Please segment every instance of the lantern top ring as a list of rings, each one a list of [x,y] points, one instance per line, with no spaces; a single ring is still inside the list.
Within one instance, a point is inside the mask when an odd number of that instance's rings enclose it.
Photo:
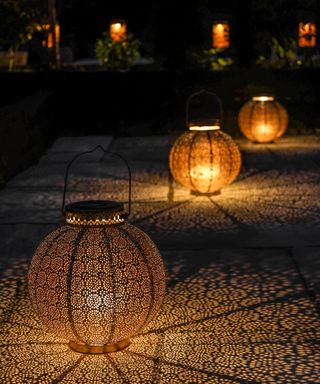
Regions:
[[[124,208],[123,204],[115,201],[101,200],[89,200],[85,201],[75,202],[66,206],[65,209],[65,213],[66,223],[70,225],[104,226],[117,225],[123,223],[125,218]]]
[[[189,128],[190,131],[204,131],[219,130],[220,128],[220,126],[218,125],[190,125]]]
[[[259,96],[253,96],[252,99],[254,101],[258,101],[262,102],[269,101],[274,101],[274,97],[273,96],[261,95]]]

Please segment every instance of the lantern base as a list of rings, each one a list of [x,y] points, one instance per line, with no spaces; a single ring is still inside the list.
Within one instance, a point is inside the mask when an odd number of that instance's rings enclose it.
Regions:
[[[191,195],[196,196],[208,196],[208,197],[220,195],[221,194],[221,190],[220,190],[213,192],[207,193],[203,193],[196,191],[191,190],[190,193]]]
[[[262,142],[256,141],[252,141],[252,144],[258,145],[265,144],[273,144],[276,142],[274,141]]]
[[[93,345],[79,344],[75,342],[71,341],[69,342],[69,346],[73,351],[86,354],[102,354],[119,351],[124,349],[129,346],[131,342],[130,339],[124,339],[115,344],[103,345],[99,346],[97,345]]]

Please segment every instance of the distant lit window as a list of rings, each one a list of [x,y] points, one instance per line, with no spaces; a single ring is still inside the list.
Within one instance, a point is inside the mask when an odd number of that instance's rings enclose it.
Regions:
[[[110,23],[109,30],[110,36],[113,41],[120,41],[126,39],[127,35],[127,29],[126,22],[123,20],[112,20]]]
[[[316,45],[316,26],[315,22],[310,22],[304,23],[306,22],[300,22],[299,25],[299,46],[302,47],[315,47]]]
[[[213,42],[213,46],[214,48],[218,48],[225,49],[230,47],[230,26],[228,22],[224,21],[219,21],[221,22],[214,22],[213,25],[212,32]]]

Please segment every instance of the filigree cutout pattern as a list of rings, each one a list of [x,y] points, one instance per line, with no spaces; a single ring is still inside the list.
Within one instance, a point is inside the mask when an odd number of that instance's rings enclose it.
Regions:
[[[133,226],[125,223],[120,225],[99,227],[65,225],[48,235],[39,246],[32,260],[29,272],[29,292],[36,311],[43,322],[57,335],[80,344],[97,345],[111,345],[128,338],[137,332],[153,318],[161,306],[165,288],[166,280],[163,262],[160,253],[150,238],[144,232]]]
[[[187,131],[178,138],[171,148],[169,159],[169,164],[172,175],[181,184],[191,190],[201,193],[211,193],[216,192],[233,181],[237,176],[240,170],[241,160],[240,152],[236,144],[230,136],[218,130],[213,130],[209,131]]]

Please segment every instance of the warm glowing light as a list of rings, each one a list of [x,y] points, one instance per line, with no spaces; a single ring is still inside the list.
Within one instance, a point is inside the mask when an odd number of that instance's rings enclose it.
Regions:
[[[230,47],[230,30],[229,23],[225,21],[221,22],[213,23],[212,32],[212,44],[214,48],[218,48],[225,49]]]
[[[270,96],[256,96],[252,97],[252,100],[255,101],[273,101],[274,99],[274,97]]]
[[[288,116],[285,108],[272,97],[270,96],[255,96],[241,108],[238,119],[240,129],[245,136],[250,140],[254,142],[265,143],[271,142],[283,135],[287,128],[288,120]]]
[[[316,23],[314,22],[310,22],[304,23],[306,22],[300,22],[299,25],[299,46],[302,47],[315,47],[316,45]]]
[[[59,44],[60,42],[60,26],[61,25],[57,24],[55,26],[55,31],[56,43]],[[47,42],[47,48],[52,49],[53,47],[53,33],[51,32],[49,32]]]
[[[218,177],[219,173],[219,168],[217,167],[204,166],[200,165],[201,166],[196,166],[191,169],[190,170],[190,174],[191,178],[197,178],[201,180],[207,180],[211,178],[215,178]]]
[[[66,207],[66,224],[49,234],[38,247],[32,259],[29,271],[29,292],[34,308],[42,322],[54,333],[69,340],[69,347],[77,352],[88,353],[99,353],[114,352],[129,346],[130,338],[151,321],[160,308],[164,294],[166,277],[161,256],[154,243],[143,231],[125,222],[122,203],[101,201],[86,201],[72,204]]]
[[[126,22],[124,21],[111,21],[110,23],[109,30],[110,36],[113,41],[120,41],[125,39],[127,34]]]
[[[221,127],[217,125],[209,126],[195,126],[191,125],[190,127],[189,125],[189,130],[192,131],[202,131],[219,130],[220,128]]]
[[[236,178],[240,170],[241,158],[239,150],[236,144],[231,137],[220,130],[219,129],[203,131],[191,130],[186,132],[179,137],[173,145],[170,151],[169,163],[171,172],[174,178],[184,186],[195,192],[207,194],[218,192],[220,189],[229,184]]]
[[[44,32],[48,33],[47,38],[48,39],[43,40],[42,43],[43,47],[48,47],[46,48],[52,49],[53,47],[53,35],[51,31],[50,30],[50,24],[39,24],[36,26],[36,30],[40,32]],[[60,24],[56,22],[55,29],[56,43],[59,44],[60,42]]]

